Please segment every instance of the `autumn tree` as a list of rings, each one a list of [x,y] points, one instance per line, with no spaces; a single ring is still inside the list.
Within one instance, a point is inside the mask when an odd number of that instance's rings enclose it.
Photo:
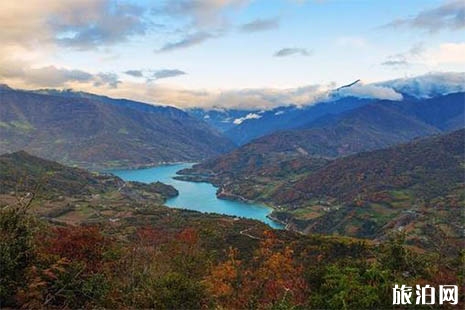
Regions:
[[[296,306],[305,304],[308,299],[309,290],[304,278],[302,266],[296,263],[293,257],[294,254],[290,247],[284,246],[277,239],[273,232],[266,231],[251,264],[247,266],[237,259],[238,251],[230,249],[228,259],[214,267],[205,281],[209,293],[216,297],[222,306],[228,308],[267,308],[284,304]]]

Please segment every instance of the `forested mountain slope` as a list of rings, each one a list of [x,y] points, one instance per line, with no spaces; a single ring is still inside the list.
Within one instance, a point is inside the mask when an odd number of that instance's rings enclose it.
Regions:
[[[219,186],[218,196],[229,199],[243,199],[262,202],[275,207],[274,217],[288,224],[288,228],[308,233],[339,234],[367,238],[382,239],[395,230],[406,230],[409,234],[409,241],[424,248],[439,247],[443,251],[457,252],[464,243],[462,214],[464,206],[465,144],[465,130],[463,129],[448,134],[422,139],[384,149],[360,153],[331,160],[307,156],[287,157],[273,160],[268,157],[249,156],[248,160],[237,166],[237,173],[232,163],[241,163],[240,157],[234,157],[230,160],[211,161],[182,172],[188,175],[180,177],[213,182]]]
[[[163,162],[190,161],[202,159],[233,149],[233,145],[229,140],[203,122],[192,117],[180,110],[169,107],[157,107],[127,100],[121,100],[87,94],[68,92],[43,92],[38,93],[14,90],[4,87],[0,91],[0,149],[2,153],[23,150],[35,155],[64,163],[88,167],[132,166],[154,164]]]
[[[410,241],[425,248],[440,248],[444,251],[457,251],[464,245],[463,224],[463,212],[465,197],[465,153],[465,129],[448,134],[416,141],[382,150],[358,154],[332,161],[322,168],[303,177],[294,182],[285,182],[274,189],[265,199],[280,207],[275,215],[287,220],[298,229],[310,233],[315,232],[329,234],[335,233],[360,237],[383,238],[392,230],[406,230]]]

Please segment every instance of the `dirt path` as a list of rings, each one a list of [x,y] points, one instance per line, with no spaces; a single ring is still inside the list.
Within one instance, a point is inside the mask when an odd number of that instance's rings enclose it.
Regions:
[[[255,227],[250,227],[248,228],[241,231],[240,230],[240,234],[248,237],[252,239],[259,240],[260,240],[260,238],[252,235],[248,233],[246,233]]]

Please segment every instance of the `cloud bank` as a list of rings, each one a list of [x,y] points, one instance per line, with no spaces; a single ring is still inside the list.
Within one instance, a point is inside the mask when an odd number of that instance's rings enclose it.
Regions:
[[[155,84],[144,87],[137,84],[122,83],[118,88],[112,90],[113,95],[121,97],[128,97],[147,102],[154,102],[158,104],[171,105],[183,108],[199,107],[209,109],[222,109],[227,108],[249,110],[267,110],[282,106],[294,105],[299,106],[311,105],[320,102],[342,97],[353,96],[358,97],[397,101],[403,98],[403,93],[419,97],[427,97],[461,91],[465,91],[465,73],[431,73],[421,76],[369,84],[358,83],[350,87],[343,88],[336,92],[337,85],[333,83],[322,85],[309,85],[296,88],[278,89],[271,88],[261,89],[211,90],[199,90],[177,89]],[[251,112],[249,119],[258,117]]]
[[[95,74],[80,70],[62,68],[53,66],[33,67],[26,63],[0,61],[1,64],[0,69],[0,77],[16,81],[18,81],[23,84],[39,87],[67,87],[71,85],[89,85],[97,87],[100,86],[104,86],[110,88],[116,88],[121,82],[115,73],[101,72]]]
[[[387,100],[398,101],[403,99],[402,95],[391,88],[383,86],[371,85],[356,84],[356,85],[349,87],[340,89],[338,92],[338,95],[343,97],[352,96],[362,98],[369,98]]]
[[[15,44],[26,47],[51,44],[56,44],[81,49],[97,48],[123,42],[136,35],[143,35],[148,27],[148,23],[145,18],[146,9],[140,6],[129,4],[120,4],[110,0],[84,0],[80,1],[66,0],[31,0],[27,1],[9,1],[0,12],[0,26],[8,31],[0,31],[0,41],[4,44]]]
[[[440,30],[447,29],[455,31],[465,29],[465,1],[461,0],[453,0],[449,1],[444,1],[444,3],[437,7],[431,9],[423,10],[415,16],[411,18],[399,19],[395,20],[387,25],[389,27],[396,27],[405,26],[427,30],[432,33]]]
[[[465,92],[465,73],[452,72],[446,73],[438,72],[436,73],[430,73],[425,75],[409,78],[399,79],[378,83],[376,84],[383,87],[388,87],[398,92],[405,93],[420,98],[430,98],[439,95],[443,95],[456,92]]]

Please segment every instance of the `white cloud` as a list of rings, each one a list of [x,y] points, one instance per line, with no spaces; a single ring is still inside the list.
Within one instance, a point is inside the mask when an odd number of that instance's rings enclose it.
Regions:
[[[195,26],[200,28],[225,23],[225,10],[228,8],[237,8],[247,4],[251,1],[249,0],[193,0],[189,1],[183,0],[168,0],[163,2],[163,4],[154,9],[154,13],[160,15],[166,15],[175,18],[189,18]]]
[[[163,52],[167,52],[176,50],[190,47],[204,42],[205,41],[215,37],[215,36],[210,33],[206,32],[195,32],[197,33],[190,34],[177,41],[167,43],[157,50],[154,51],[159,53]]]
[[[279,28],[279,18],[277,17],[272,17],[274,18],[262,19],[256,19],[250,22],[244,24],[240,26],[240,31],[248,33],[253,32],[265,31]]]
[[[400,53],[388,55],[381,63],[381,65],[395,69],[407,69],[414,70],[414,68],[422,68],[432,72],[439,71],[448,71],[453,70],[456,68],[465,68],[465,42],[445,42],[438,45],[427,47],[423,42],[418,42],[409,49]]]
[[[255,110],[259,109],[268,110],[279,106],[294,105],[302,105],[311,104],[327,97],[328,91],[331,87],[327,85],[312,85],[298,88],[284,89],[247,89],[225,90],[198,90],[184,89],[158,84],[146,84],[131,82],[123,82],[115,89],[94,88],[86,89],[88,91],[106,94],[110,96],[128,98],[150,103],[175,106],[185,108],[200,107],[214,109],[228,109]],[[80,87],[72,87],[78,89]]]
[[[273,57],[285,57],[294,55],[309,56],[312,54],[312,51],[310,51],[304,48],[282,48],[274,53]]]
[[[161,79],[174,77],[187,74],[183,71],[178,69],[164,69],[162,70],[158,70],[153,73],[153,78],[156,79]]]
[[[425,51],[425,47],[422,42],[418,42],[413,45],[410,49],[404,52],[399,53],[388,56],[385,61],[382,62],[381,65],[394,67],[394,68],[407,66],[412,64],[413,62],[421,60],[423,55]]]
[[[343,88],[338,91],[338,96],[353,96],[363,98],[369,98],[389,100],[393,100],[395,101],[402,100],[403,96],[391,88],[383,86],[379,86],[370,84],[366,85],[360,84],[355,84],[354,86]]]
[[[168,87],[163,85],[122,82],[114,89],[93,88],[88,91],[102,92],[107,95],[118,97],[130,98],[150,103],[169,105],[185,108],[198,107],[214,109],[228,109],[255,110],[259,109],[268,110],[281,106],[295,105],[299,106],[310,105],[333,98],[332,95],[337,86],[333,83],[325,85],[310,85],[297,88],[281,89],[252,89],[222,90],[193,90]],[[415,96],[431,96],[435,94],[443,94],[460,91],[465,91],[465,73],[432,73],[426,75],[371,84],[355,84],[354,86],[341,89],[336,93],[338,97],[347,96],[354,96],[366,98],[393,100],[402,100],[402,92]]]
[[[120,82],[118,77],[116,74],[107,72],[99,72],[94,74],[83,70],[71,69],[53,66],[32,66],[27,62],[10,61],[4,59],[0,59],[0,78],[10,82],[17,82],[20,86],[33,87],[70,87],[71,85],[88,86],[93,86],[98,87],[103,86],[112,88],[116,88]]]
[[[238,125],[242,123],[247,120],[254,119],[260,119],[262,116],[258,114],[254,113],[249,113],[244,117],[238,118],[233,121],[234,124]]]

